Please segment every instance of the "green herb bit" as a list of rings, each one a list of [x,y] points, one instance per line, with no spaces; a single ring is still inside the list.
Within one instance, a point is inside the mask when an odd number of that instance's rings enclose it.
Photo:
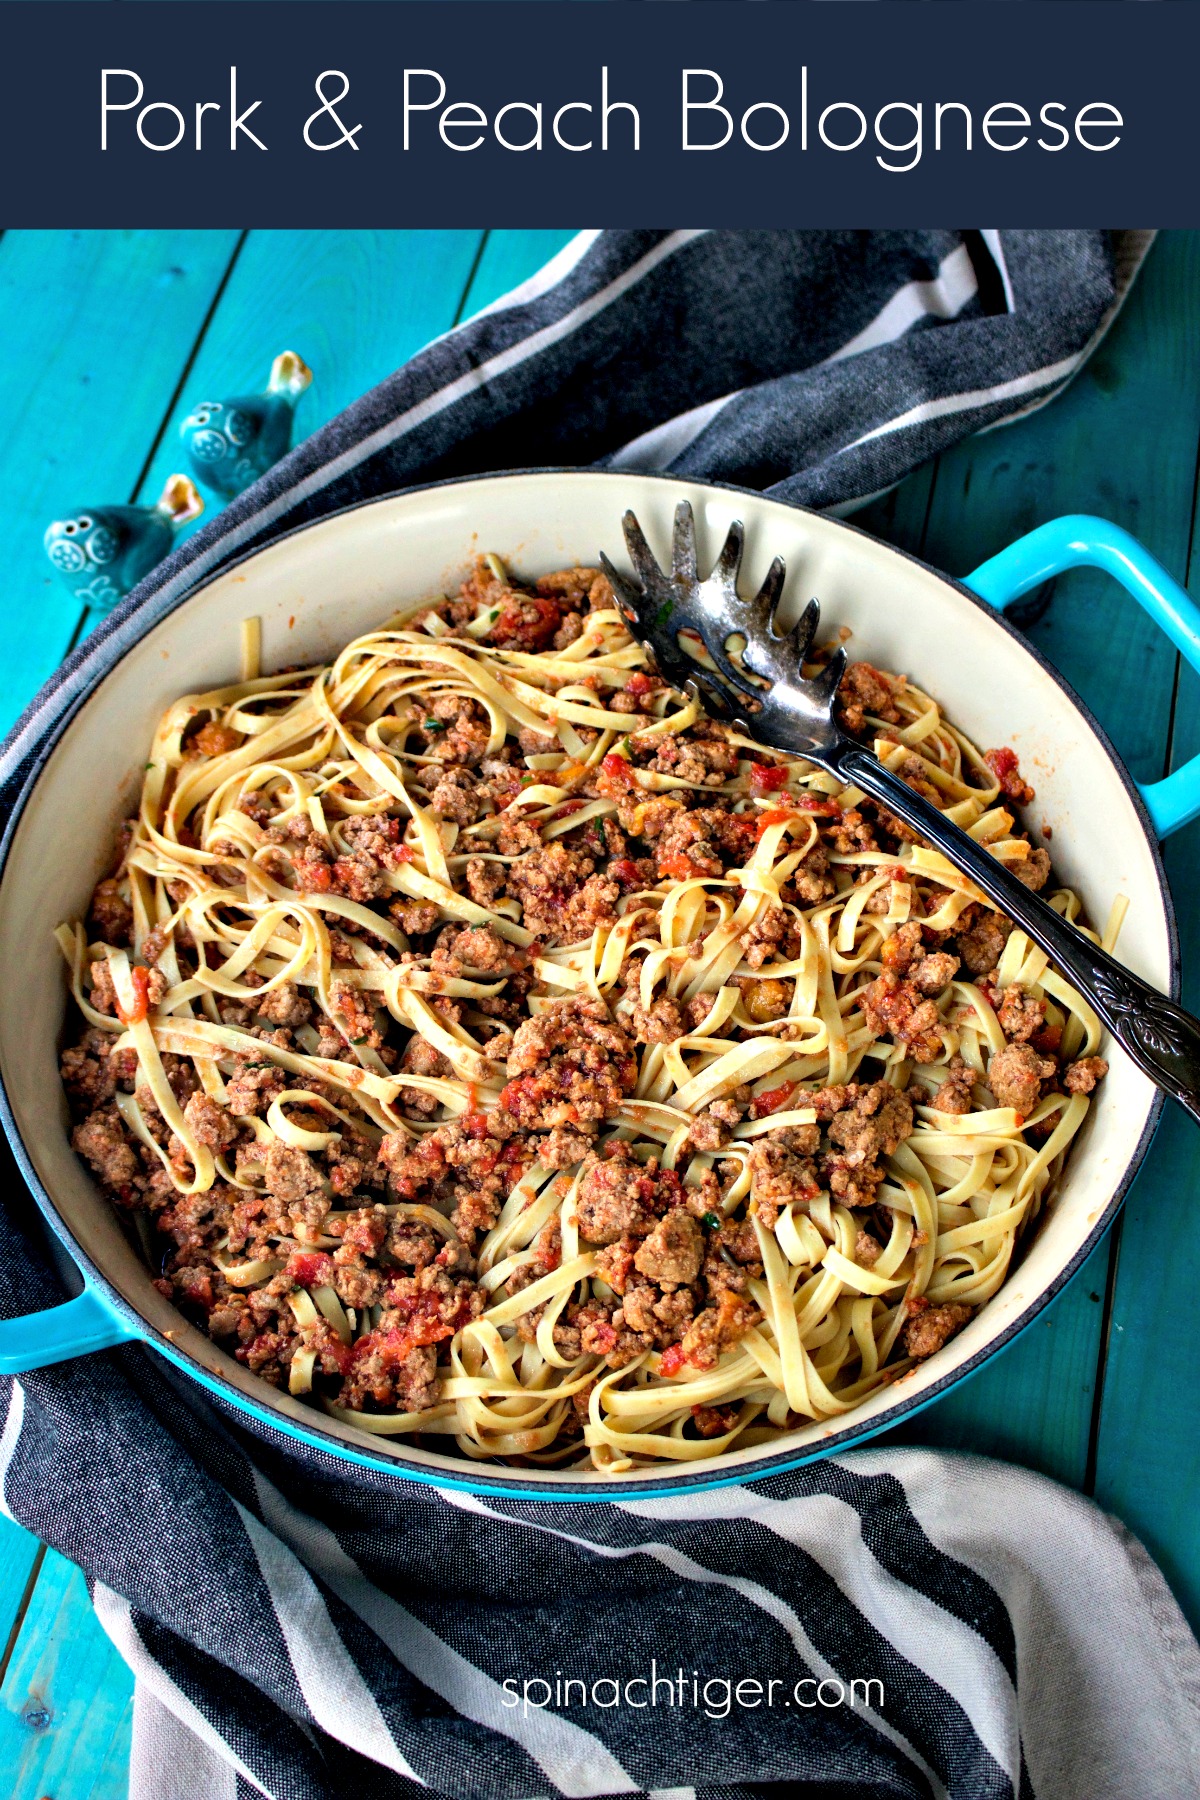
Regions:
[[[673,608],[673,602],[669,600],[662,604],[655,616],[655,623],[659,625],[665,624],[670,618]]]
[[[701,1223],[709,1230],[718,1230],[722,1222],[720,1217],[716,1214],[710,1211],[702,1215]]]
[[[422,729],[427,732],[440,732],[446,730],[446,722],[430,717],[422,720]]]

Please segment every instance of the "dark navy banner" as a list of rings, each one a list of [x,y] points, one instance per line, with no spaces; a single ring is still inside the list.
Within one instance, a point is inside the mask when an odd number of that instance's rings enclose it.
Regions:
[[[547,225],[576,220],[643,227],[670,219],[709,225],[891,225],[934,216],[1039,226],[1197,222],[1194,75],[1200,59],[1200,8],[1103,0],[883,7],[801,0],[694,0],[688,5],[573,5],[524,0],[414,0],[408,4],[183,3],[156,7],[0,1],[4,91],[0,114],[0,223],[29,226],[356,226]]]

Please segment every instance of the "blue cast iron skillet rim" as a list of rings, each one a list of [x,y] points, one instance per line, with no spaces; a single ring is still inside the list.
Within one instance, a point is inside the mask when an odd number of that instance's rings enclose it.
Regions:
[[[36,1171],[21,1138],[3,1080],[0,1075],[0,1120],[17,1162],[45,1220],[73,1262],[135,1332],[134,1344],[148,1344],[202,1387],[269,1430],[369,1470],[430,1486],[513,1500],[612,1501],[707,1491],[764,1480],[848,1449],[893,1428],[935,1402],[1005,1348],[1055,1301],[1110,1228],[1153,1140],[1166,1100],[1161,1090],[1155,1094],[1136,1147],[1109,1200],[1083,1244],[1024,1315],[962,1365],[910,1400],[898,1399],[884,1421],[830,1427],[825,1440],[800,1451],[786,1449],[721,1474],[709,1466],[665,1470],[656,1477],[568,1482],[535,1489],[523,1485],[525,1470],[475,1475],[475,1465],[464,1460],[462,1475],[350,1445],[323,1427],[321,1413],[301,1425],[275,1412],[269,1400],[252,1399],[173,1344],[120,1293],[75,1240]],[[885,544],[884,549],[932,575],[1014,640],[1074,706],[1107,756],[1134,807],[1150,847],[1168,931],[1171,997],[1180,998],[1180,963],[1177,924],[1160,845],[1142,796],[1100,723],[1063,676],[1004,616],[960,581],[907,552]],[[491,472],[418,484],[351,504],[267,538],[185,591],[155,627],[216,582],[277,544],[338,519],[406,496],[484,481],[521,480],[530,476],[589,477],[629,483],[629,471],[550,467]],[[21,783],[0,846],[0,881],[4,877],[15,832],[48,761],[72,721],[135,645],[110,660],[49,733]],[[706,489],[762,502],[773,497],[740,485],[661,474],[633,474],[634,481],[657,481],[676,489]],[[785,501],[772,501],[878,544],[882,542],[848,521]]]

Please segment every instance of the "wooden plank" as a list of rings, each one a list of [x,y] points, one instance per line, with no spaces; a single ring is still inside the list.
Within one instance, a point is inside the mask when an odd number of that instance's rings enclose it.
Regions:
[[[296,408],[296,437],[299,442],[379,382],[457,319],[474,268],[483,233],[467,231],[261,231],[251,233],[204,336],[174,415],[143,484],[144,496],[158,493],[169,472],[182,466],[178,427],[193,405],[205,397],[216,399],[264,389],[274,356],[286,348],[296,350],[314,370],[314,381]],[[222,503],[217,496],[206,495],[209,519]]]
[[[8,1800],[116,1800],[127,1792],[133,1682],[131,1674],[97,1623],[81,1571],[58,1554],[50,1550],[36,1586],[27,1617],[0,1690],[0,1768],[5,1772]]]
[[[1170,1104],[1151,1153],[1128,1201],[1117,1263],[1095,1457],[1095,1497],[1140,1536],[1162,1569],[1193,1628],[1200,1633],[1200,1536],[1196,1522],[1196,1498],[1200,1490],[1200,1376],[1191,1342],[1200,1282],[1200,1250],[1195,1227],[1200,1190],[1196,1127]],[[1179,923],[1185,1006],[1200,1013],[1200,829],[1194,823],[1168,842],[1165,859]],[[1200,753],[1200,678],[1185,664],[1181,667],[1171,765],[1176,768]],[[1200,563],[1194,539],[1188,584],[1194,594],[1200,587]],[[1196,308],[1195,290],[1181,303]]]
[[[1192,325],[1200,266],[1200,237],[1180,232],[1159,240],[1109,337],[1069,390],[1044,410],[999,432],[965,442],[939,460],[920,554],[937,566],[961,575],[1032,526],[1065,511],[1096,512],[1131,528],[1176,574],[1185,572],[1200,411],[1200,349]],[[1045,1319],[970,1382],[906,1428],[906,1439],[993,1451],[1083,1486],[1088,1476],[1093,1399],[1102,1346],[1109,1245],[1100,1246]],[[1136,775],[1145,779],[1161,772],[1170,716],[1174,652],[1114,582],[1081,570],[1054,587],[1042,617],[1028,627],[1030,636],[1094,707]]]
[[[19,1526],[6,1519],[0,1518],[0,1680],[7,1665],[32,1588],[31,1581],[37,1569],[40,1546],[37,1539]]]
[[[0,420],[0,491],[3,495],[8,574],[0,607],[7,674],[0,695],[0,729],[5,729],[66,652],[80,609],[45,559],[40,539],[48,522],[74,506],[128,501],[237,241],[235,232],[157,232],[9,232],[0,243]]]
[[[468,317],[526,280],[554,256],[577,233],[567,230],[504,230],[489,232],[466,298],[463,316]]]

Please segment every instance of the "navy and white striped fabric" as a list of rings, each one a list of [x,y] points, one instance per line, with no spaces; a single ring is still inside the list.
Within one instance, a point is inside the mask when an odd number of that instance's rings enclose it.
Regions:
[[[244,1419],[144,1350],[132,1347],[0,1384],[0,1499],[6,1511],[85,1567],[102,1624],[138,1677],[131,1800],[406,1800],[420,1792],[466,1800],[646,1793],[663,1800],[750,1800],[778,1783],[823,1800],[1181,1800],[1196,1794],[1200,1754],[1200,1651],[1146,1552],[1086,1501],[1033,1474],[975,1459],[912,1449],[863,1450],[748,1488],[622,1505],[498,1501],[427,1489],[342,1463]],[[1120,305],[1148,236],[1095,232],[713,233],[586,233],[526,286],[436,343],[294,453],[165,564],[82,646],[25,716],[0,755],[0,803],[10,799],[50,733],[142,631],[226,562],[280,530],[407,484],[490,468],[595,462],[716,477],[815,505],[849,509],[958,437],[1044,402],[1067,382]],[[62,1293],[15,1177],[0,1215],[0,1316],[51,1305]]]

